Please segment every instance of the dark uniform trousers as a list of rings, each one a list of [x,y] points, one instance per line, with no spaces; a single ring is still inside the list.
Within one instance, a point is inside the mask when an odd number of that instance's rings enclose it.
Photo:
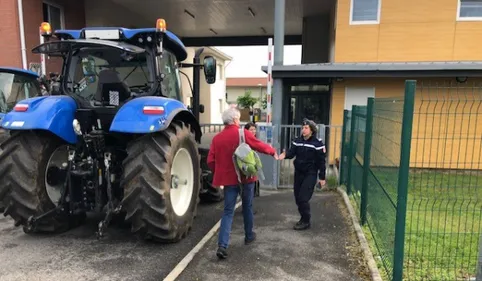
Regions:
[[[310,223],[311,218],[311,214],[309,200],[311,199],[314,192],[315,185],[317,184],[318,179],[318,175],[315,173],[304,173],[295,169],[294,182],[294,195],[296,203],[298,207],[298,210],[301,216],[301,221],[303,222]]]

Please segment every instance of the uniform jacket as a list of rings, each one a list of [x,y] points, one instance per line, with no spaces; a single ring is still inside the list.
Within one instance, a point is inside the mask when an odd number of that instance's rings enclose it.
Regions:
[[[326,166],[325,161],[326,153],[326,149],[324,143],[320,140],[318,140],[315,136],[311,136],[309,139],[305,140],[303,136],[300,136],[293,141],[291,146],[289,150],[286,154],[285,159],[290,159],[295,158],[294,163],[295,171],[296,171],[308,174],[318,174],[319,180],[325,180]]]
[[[233,125],[227,125],[223,130],[213,138],[207,159],[207,163],[209,167],[214,174],[213,181],[213,185],[216,186],[238,185],[239,183],[233,161],[233,156],[236,149],[239,145],[239,126]],[[260,141],[251,133],[248,130],[244,129],[245,135],[245,142],[254,150],[260,153],[271,155],[274,155],[276,151],[273,147]],[[246,178],[242,175],[242,183],[249,183],[257,181],[257,177]]]

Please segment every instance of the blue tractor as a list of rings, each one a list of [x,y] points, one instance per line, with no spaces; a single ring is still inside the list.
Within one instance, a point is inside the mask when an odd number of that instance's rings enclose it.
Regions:
[[[130,224],[133,233],[143,238],[167,242],[176,242],[185,237],[191,229],[202,187],[201,159],[198,148],[202,135],[198,117],[203,110],[199,103],[200,68],[204,70],[205,79],[210,85],[216,81],[216,60],[209,55],[200,63],[201,50],[197,50],[193,63],[179,63],[187,58],[187,51],[178,37],[166,29],[166,22],[159,18],[155,28],[134,29],[118,28],[86,28],[79,30],[59,30],[52,32],[49,23],[42,23],[41,28],[46,42],[34,48],[33,53],[63,58],[63,67],[59,78],[61,90],[49,95],[25,99],[19,102],[3,117],[1,125],[11,136],[1,144],[0,165],[0,200],[5,206],[4,214],[12,217],[17,227],[21,225],[26,233],[65,231],[82,223],[89,212],[105,213],[105,217],[98,225],[97,238],[104,236],[107,227],[114,218],[120,218]],[[189,108],[182,101],[180,67],[193,67],[193,107]],[[213,190],[213,197],[219,196],[219,191]]]
[[[39,81],[39,76],[35,72],[18,68],[0,67],[0,144],[7,139],[9,135],[7,131],[1,127],[2,120],[6,113],[13,109],[14,105],[19,101],[28,98],[37,96],[41,94],[41,87]],[[3,212],[4,208],[3,204],[0,200],[0,212]]]
[[[41,88],[38,74],[32,71],[16,68],[4,67],[0,67],[0,143],[4,141],[8,137],[8,133],[1,127],[2,122],[1,121],[7,112],[11,111],[17,102],[24,99],[41,95]]]

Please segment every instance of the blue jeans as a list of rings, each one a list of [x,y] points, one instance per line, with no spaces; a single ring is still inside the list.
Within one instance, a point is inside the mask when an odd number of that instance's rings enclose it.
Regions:
[[[218,240],[218,247],[228,248],[230,235],[232,226],[234,213],[237,197],[240,192],[240,187],[236,185],[234,186],[224,186],[224,212],[222,217]],[[243,184],[242,201],[242,207],[244,223],[245,239],[250,240],[253,238],[253,216],[252,205],[254,194],[254,183]]]

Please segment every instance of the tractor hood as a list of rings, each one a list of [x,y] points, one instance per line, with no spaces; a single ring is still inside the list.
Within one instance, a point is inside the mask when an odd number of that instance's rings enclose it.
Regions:
[[[107,47],[114,48],[131,53],[136,54],[140,54],[145,52],[145,49],[138,47],[134,45],[123,42],[105,40],[91,39],[78,39],[74,40],[53,41],[42,44],[32,49],[32,52],[36,54],[46,54],[53,57],[56,56],[61,56],[69,51],[78,49],[86,47]]]

